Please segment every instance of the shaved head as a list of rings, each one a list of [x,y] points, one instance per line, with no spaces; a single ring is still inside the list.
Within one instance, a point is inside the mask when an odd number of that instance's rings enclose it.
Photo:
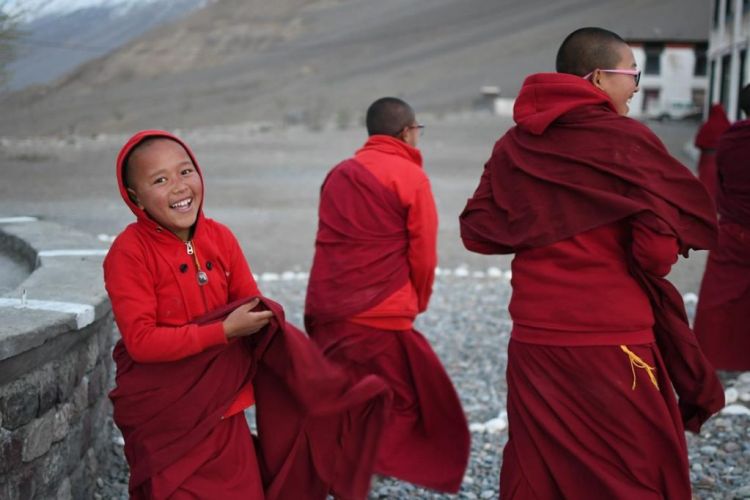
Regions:
[[[412,125],[415,119],[415,114],[412,108],[403,100],[393,97],[383,97],[371,104],[367,111],[366,120],[366,124],[369,135],[385,135],[396,137],[402,132],[404,128]]]
[[[623,44],[627,46],[625,41],[617,34],[606,29],[593,27],[587,27],[579,29],[568,35],[559,48],[556,60],[556,72],[570,74],[582,77],[597,69],[608,69],[615,68],[620,61],[621,56],[619,50]]]

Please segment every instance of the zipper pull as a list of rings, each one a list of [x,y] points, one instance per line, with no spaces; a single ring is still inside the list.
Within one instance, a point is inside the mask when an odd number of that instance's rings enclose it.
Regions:
[[[194,252],[191,240],[187,241],[186,242],[187,254],[189,255],[193,255],[194,253]]]

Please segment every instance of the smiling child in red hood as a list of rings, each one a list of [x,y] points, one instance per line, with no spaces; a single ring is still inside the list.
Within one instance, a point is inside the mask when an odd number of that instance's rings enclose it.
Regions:
[[[252,312],[258,301],[241,306],[224,321],[202,326],[191,324],[191,320],[237,299],[260,294],[238,242],[229,229],[203,215],[203,180],[197,162],[188,147],[173,135],[160,131],[144,131],[133,136],[120,152],[117,163],[117,175],[120,192],[125,202],[137,217],[115,240],[104,263],[105,283],[126,351],[135,363],[173,362],[189,357],[214,346],[227,344],[231,338],[253,334],[267,324],[271,315],[270,311]],[[262,486],[255,454],[243,410],[254,402],[252,384],[247,380],[224,413],[222,420],[191,453],[178,458],[166,469],[152,476],[135,491],[131,480],[131,495],[157,498],[184,492],[201,493],[201,488],[212,475],[222,473],[221,490],[210,490],[222,498],[262,498]]]

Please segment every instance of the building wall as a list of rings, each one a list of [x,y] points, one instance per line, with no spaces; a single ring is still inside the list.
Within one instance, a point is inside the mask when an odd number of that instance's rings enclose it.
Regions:
[[[704,116],[711,104],[718,103],[723,104],[731,120],[743,118],[738,108],[738,98],[739,90],[750,82],[750,51],[749,47],[750,33],[750,0],[713,0],[711,27],[708,52],[710,79],[710,91],[706,98]]]
[[[708,83],[708,76],[695,75],[696,55],[696,44],[679,44],[665,43],[660,55],[659,73],[655,74],[646,72],[646,52],[644,44],[631,44],[638,67],[642,70],[640,89],[634,96],[630,104],[630,116],[658,116],[667,112],[677,103],[685,105],[695,101],[696,96],[702,96],[706,91]]]

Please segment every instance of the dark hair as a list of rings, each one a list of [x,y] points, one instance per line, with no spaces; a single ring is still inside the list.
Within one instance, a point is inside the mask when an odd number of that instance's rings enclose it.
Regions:
[[[739,102],[738,102],[740,109],[746,114],[746,118],[750,118],[750,84],[743,87],[739,94]]]
[[[573,32],[567,36],[559,48],[556,59],[556,72],[570,74],[583,77],[596,69],[607,69],[614,68],[620,61],[620,56],[615,49],[618,44],[627,44],[619,35],[606,29],[594,27],[584,27]]]
[[[371,104],[367,111],[366,118],[366,124],[369,135],[385,135],[396,137],[404,128],[409,126],[414,122],[415,116],[413,109],[403,100],[393,97],[384,97],[377,100]]]
[[[125,157],[122,163],[122,175],[123,183],[126,188],[132,187],[129,179],[130,167],[130,161],[132,156],[135,152],[145,148],[160,140],[173,140],[165,136],[148,136],[139,142],[133,147],[130,150]]]

